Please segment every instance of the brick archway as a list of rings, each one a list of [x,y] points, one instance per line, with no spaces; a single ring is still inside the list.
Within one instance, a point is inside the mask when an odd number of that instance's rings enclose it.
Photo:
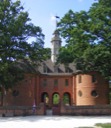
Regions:
[[[60,94],[58,92],[54,92],[52,95],[52,114],[55,115],[59,115],[60,113]]]
[[[60,102],[60,96],[58,92],[54,92],[52,95],[52,105],[58,105]]]
[[[69,92],[65,92],[63,95],[63,103],[66,105],[71,105],[71,96]]]
[[[49,106],[49,96],[47,92],[43,92],[41,95],[41,102],[43,102],[47,105],[45,106]]]

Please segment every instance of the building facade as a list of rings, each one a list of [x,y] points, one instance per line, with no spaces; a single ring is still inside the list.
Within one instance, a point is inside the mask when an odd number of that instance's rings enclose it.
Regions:
[[[38,69],[39,74],[26,74],[25,78],[23,81],[19,82],[17,86],[13,87],[13,89],[9,89],[4,95],[1,95],[0,100],[0,105],[3,106],[29,106],[38,105],[42,102],[44,102],[45,103],[47,107],[52,108],[53,105],[57,105],[61,103],[65,104],[66,105],[74,105],[78,106],[83,105],[102,105],[109,104],[109,86],[108,81],[107,81],[97,72],[91,72],[84,74],[77,71],[74,63],[68,63],[70,64],[66,66],[62,64],[60,64],[56,65],[57,56],[59,51],[59,49],[61,46],[61,39],[57,30],[56,30],[53,37],[51,41],[52,45],[51,59],[50,59],[46,61],[42,62]],[[0,88],[0,92],[4,91],[2,90],[4,89]]]

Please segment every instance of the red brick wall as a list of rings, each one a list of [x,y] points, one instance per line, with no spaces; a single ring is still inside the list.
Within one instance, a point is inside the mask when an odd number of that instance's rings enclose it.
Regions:
[[[30,75],[28,74],[22,82],[18,83],[18,86],[16,86],[11,90],[7,91],[7,93],[3,98],[4,102],[3,103],[4,106],[32,106],[34,103],[35,101],[36,105],[39,105],[41,103],[42,95],[44,92],[48,93],[49,97],[49,106],[52,107],[52,97],[54,93],[58,93],[60,96],[60,102],[62,102],[64,93],[69,93],[70,95],[70,101],[71,105],[75,104],[76,105],[91,105],[104,104],[108,104],[109,102],[108,96],[109,92],[108,82],[104,80],[104,78],[99,75],[101,74],[96,74],[96,78],[96,82],[92,82],[91,79],[93,74],[95,74],[93,71],[92,73],[88,74],[80,74],[82,77],[82,81],[83,82],[79,83],[78,82],[79,73],[78,75],[67,75],[62,76],[60,75],[56,76],[44,75]],[[19,91],[19,95],[15,97],[13,96],[12,95],[13,90],[15,90]],[[96,91],[98,95],[97,97],[92,96],[91,94],[92,90],[96,90]],[[54,80],[57,79],[58,81],[58,85],[56,86],[54,86]],[[44,79],[48,80],[47,81],[47,85],[45,87],[43,84]],[[69,82],[67,87],[65,84],[65,79],[68,79]],[[80,91],[82,92],[82,96],[80,96],[78,95],[78,91]]]
[[[73,89],[73,77],[71,76],[41,76],[40,79],[40,89],[39,87],[40,91],[39,95],[40,93],[39,98],[40,98],[43,92],[47,92],[49,96],[50,102],[51,107],[52,105],[52,96],[56,91],[60,96],[60,101],[63,100],[63,94],[66,92],[70,94],[71,101],[71,105],[73,101],[73,92],[74,94]],[[57,79],[58,81],[58,85],[56,86],[54,86],[54,80]],[[45,87],[43,84],[44,79],[47,79],[47,84]],[[65,84],[65,79],[68,79],[69,83],[67,87]]]
[[[44,115],[45,113],[45,107],[43,103],[42,103],[37,106],[36,107],[34,111],[33,112],[33,108],[32,107],[24,106],[10,106],[0,107],[0,116],[21,116],[36,115]]]
[[[3,105],[6,106],[32,106],[34,102],[34,91],[35,81],[34,76],[28,75],[27,75],[25,79],[19,83],[18,84],[17,86],[13,87],[13,89],[9,89],[4,97],[3,96],[4,101]],[[12,95],[14,90],[18,91],[19,92],[18,96],[14,96]]]
[[[60,110],[60,115],[111,115],[111,106],[109,105],[96,105],[94,106],[62,106]]]
[[[108,82],[98,73],[95,74],[94,72],[89,74],[79,74],[76,76],[76,105],[91,105],[104,104],[108,104],[109,102],[108,96],[109,92]],[[98,95],[96,96],[92,96],[91,93],[94,89],[96,91]],[[92,75],[95,75],[96,77],[96,81],[94,82],[92,82]],[[81,83],[78,82],[79,78],[80,75],[81,75]],[[79,96],[79,91],[83,92],[82,93],[81,96]]]

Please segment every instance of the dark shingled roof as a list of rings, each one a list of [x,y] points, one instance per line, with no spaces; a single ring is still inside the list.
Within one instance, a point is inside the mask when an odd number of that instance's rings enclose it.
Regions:
[[[40,73],[41,74],[56,75],[61,75],[59,74],[63,75],[67,75],[65,74],[69,75],[68,74],[76,73],[76,67],[74,63],[70,63],[66,66],[63,64],[57,64],[57,65],[54,63],[49,59],[50,60],[47,60],[43,62],[41,62],[40,67],[39,65],[38,70]]]

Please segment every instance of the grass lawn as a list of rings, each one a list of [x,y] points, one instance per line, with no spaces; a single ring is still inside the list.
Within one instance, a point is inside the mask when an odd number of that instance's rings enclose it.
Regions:
[[[103,123],[97,123],[99,124],[94,125],[102,128],[111,128],[111,123],[107,123],[101,124]]]
[[[87,127],[89,126],[85,127],[78,127],[81,128],[95,128],[97,126],[99,128],[111,128],[111,123],[107,123],[101,124],[103,123],[99,123],[97,124],[93,127]]]

